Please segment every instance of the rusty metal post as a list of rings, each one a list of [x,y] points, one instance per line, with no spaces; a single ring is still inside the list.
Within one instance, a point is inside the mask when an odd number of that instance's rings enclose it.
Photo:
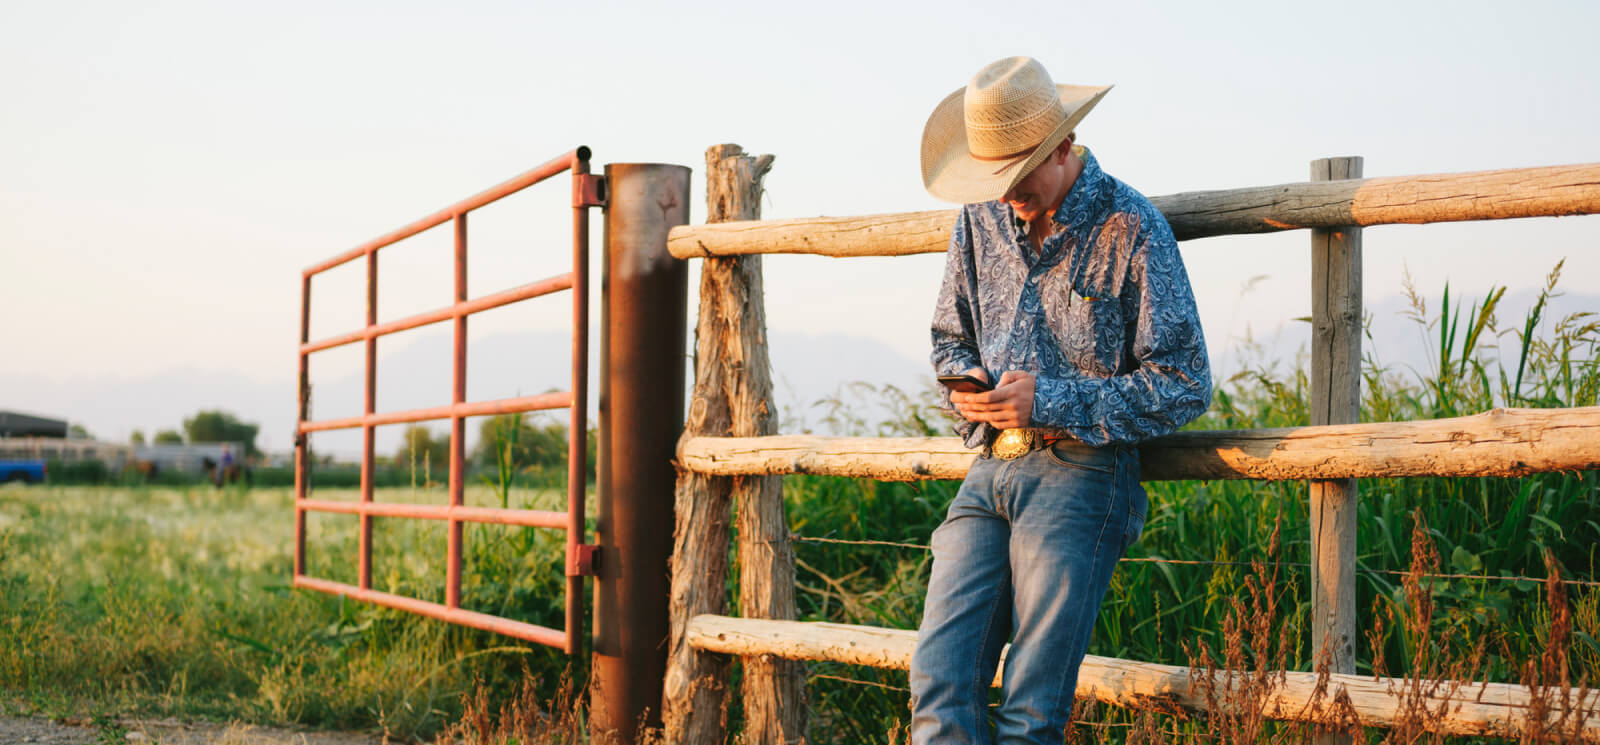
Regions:
[[[605,248],[602,281],[601,421],[600,462],[605,475],[598,503],[597,541],[601,557],[595,590],[590,732],[596,743],[635,743],[638,726],[659,727],[668,627],[668,562],[671,549],[676,473],[672,463],[683,422],[688,267],[668,254],[665,241],[670,227],[687,224],[691,169],[669,164],[610,164],[605,171],[610,200],[605,213]]]
[[[375,426],[366,422],[363,426],[363,451],[360,475],[360,502],[371,503],[374,497],[375,459]],[[372,517],[364,513],[359,517],[358,564],[358,587],[364,590],[371,589],[372,529]],[[376,411],[376,338],[369,335],[365,340],[364,416],[372,416]],[[366,330],[376,325],[378,313],[378,253],[374,250],[367,252],[367,297]]]
[[[298,356],[298,410],[295,437],[295,549],[293,575],[296,579],[306,573],[306,514],[302,506],[309,495],[309,458],[312,454],[309,448],[309,434],[300,431],[300,426],[310,420],[309,352],[304,351],[303,347],[310,342],[310,326],[311,276],[306,274],[302,279],[302,314],[300,332],[302,350]]]
[[[572,657],[581,653],[584,637],[584,578],[593,559],[586,560],[582,553],[590,544],[586,544],[588,354],[589,344],[589,277],[590,207],[603,203],[603,194],[585,194],[584,186],[590,181],[590,148],[581,146],[573,151],[571,165],[573,180],[573,231],[572,316],[571,399],[569,406],[568,499],[566,548],[565,653]]]
[[[458,412],[453,412],[450,420],[449,505],[458,507],[464,504],[465,470],[465,417]],[[463,523],[452,518],[447,525],[447,558],[446,607],[452,609],[460,607],[463,554]],[[467,315],[458,313],[454,318],[453,333],[452,404],[458,406],[466,402],[467,358]],[[464,210],[454,217],[454,303],[459,304],[467,301],[467,214]]]

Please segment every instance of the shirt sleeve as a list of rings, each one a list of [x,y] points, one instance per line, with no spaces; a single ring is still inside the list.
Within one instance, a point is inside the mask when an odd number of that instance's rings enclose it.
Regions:
[[[1101,379],[1070,367],[1061,374],[1037,376],[1032,417],[1034,425],[1064,428],[1086,444],[1097,446],[1118,443],[1135,443],[1169,434],[1204,413],[1211,403],[1212,382],[1204,339],[1191,287],[1177,245],[1166,222],[1158,219],[1145,236],[1144,243],[1131,260],[1127,279],[1136,313],[1130,348],[1135,366],[1128,372]]]
[[[972,300],[972,289],[976,284],[969,210],[963,207],[951,232],[945,270],[931,326],[932,345],[931,360],[936,375],[960,374],[975,367],[982,367],[981,355],[977,344],[978,332]],[[941,408],[957,417],[955,429],[970,448],[982,443],[984,435],[978,425],[959,416],[950,401],[948,389],[939,385]]]

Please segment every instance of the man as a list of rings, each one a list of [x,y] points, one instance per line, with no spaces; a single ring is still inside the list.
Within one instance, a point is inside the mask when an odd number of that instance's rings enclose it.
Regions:
[[[1110,88],[1054,84],[1038,61],[1023,56],[991,63],[936,108],[922,136],[924,186],[937,198],[965,204],[952,231],[945,274],[932,326],[934,368],[939,375],[963,374],[998,383],[991,392],[948,393],[968,447],[984,446],[933,538],[933,563],[919,643],[911,667],[913,743],[1060,743],[1071,712],[1079,665],[1117,560],[1142,529],[1146,506],[1136,443],[1169,433],[1203,413],[1210,403],[1211,385],[1205,346],[1189,283],[1169,225],[1146,198],[1103,172],[1093,155],[1074,143],[1073,129]],[[1006,638],[1012,637],[992,736],[987,712],[988,692]]]
[[[215,484],[219,488],[225,485],[229,476],[229,472],[234,463],[234,457],[230,446],[225,444],[222,447],[219,464],[216,466],[215,479]]]

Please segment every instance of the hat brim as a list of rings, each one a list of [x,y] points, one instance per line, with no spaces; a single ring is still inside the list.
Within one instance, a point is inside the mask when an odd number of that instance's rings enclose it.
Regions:
[[[999,199],[1013,186],[1044,161],[1113,86],[1055,85],[1062,104],[1068,115],[1027,157],[1020,156],[1003,161],[981,160],[972,156],[967,141],[964,110],[965,88],[956,90],[936,107],[925,126],[922,141],[921,162],[924,185],[928,192],[938,199],[963,204],[979,203]]]

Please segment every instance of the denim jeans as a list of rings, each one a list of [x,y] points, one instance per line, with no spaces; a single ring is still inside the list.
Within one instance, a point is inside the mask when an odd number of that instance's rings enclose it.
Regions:
[[[1071,712],[1078,673],[1102,599],[1121,554],[1142,530],[1147,501],[1139,479],[1138,450],[1128,446],[1093,448],[1068,440],[1008,462],[987,456],[975,462],[932,540],[933,562],[919,640],[911,665],[912,712],[911,737],[914,745],[1060,743]],[[1001,704],[994,712],[993,734],[988,719],[988,694],[1004,643],[1011,637],[1014,643],[1005,661]]]

